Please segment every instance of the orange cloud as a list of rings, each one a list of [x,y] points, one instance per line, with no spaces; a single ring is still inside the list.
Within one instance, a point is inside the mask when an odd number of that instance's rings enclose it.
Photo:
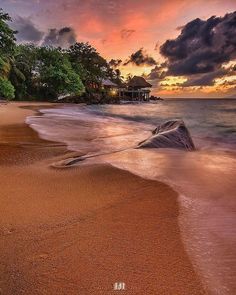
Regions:
[[[180,33],[176,28],[184,25],[188,22],[196,18],[206,19],[213,15],[222,16],[226,13],[236,10],[236,5],[235,0],[190,0],[129,0],[46,0],[34,1],[23,0],[19,1],[5,1],[2,7],[12,15],[21,15],[31,17],[40,30],[46,31],[50,28],[58,28],[70,26],[75,30],[78,41],[89,42],[107,59],[116,58],[124,60],[139,49],[144,48],[156,61],[160,61],[164,58],[159,54],[156,44],[161,45],[168,39],[174,38]],[[146,73],[150,72],[151,68],[134,67],[130,65],[121,68],[123,75],[130,73],[140,75],[144,72]],[[180,89],[171,90],[159,89],[163,95],[169,95],[172,90],[174,95],[178,95]]]

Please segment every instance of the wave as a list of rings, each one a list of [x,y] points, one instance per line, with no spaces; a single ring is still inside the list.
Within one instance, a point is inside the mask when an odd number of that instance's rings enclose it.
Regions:
[[[65,106],[59,108],[41,110],[42,116],[35,116],[27,118],[27,123],[38,132],[42,138],[65,143],[70,150],[82,152],[88,155],[95,155],[85,161],[71,164],[84,165],[108,163],[121,169],[127,170],[144,178],[162,181],[173,187],[180,194],[179,201],[181,212],[179,222],[185,245],[193,264],[198,272],[204,279],[213,294],[219,294],[224,295],[233,294],[232,290],[236,287],[234,282],[233,275],[236,271],[236,221],[235,217],[236,207],[236,189],[235,185],[236,173],[236,158],[233,146],[227,145],[228,141],[232,144],[232,135],[234,128],[228,129],[233,124],[230,118],[219,120],[219,112],[210,115],[208,121],[204,122],[203,126],[199,126],[205,115],[201,114],[197,116],[192,113],[184,116],[187,107],[181,103],[178,114],[172,110],[178,106],[172,103],[172,108],[166,110],[167,106],[163,104],[154,107],[149,105],[115,106],[99,106],[95,107]],[[161,149],[139,150],[133,148],[141,141],[149,136],[158,123],[166,117],[170,118],[172,114],[184,118],[188,123],[194,139],[201,148],[195,152],[186,152],[178,150]],[[230,135],[227,142],[226,135],[228,131]],[[198,109],[204,109],[201,104]],[[220,128],[221,134],[216,128]],[[187,109],[191,110],[192,105]]]

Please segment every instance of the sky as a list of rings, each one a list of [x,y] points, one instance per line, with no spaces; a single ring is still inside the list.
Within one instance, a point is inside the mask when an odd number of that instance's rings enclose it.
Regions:
[[[38,45],[50,45],[66,47],[75,42],[88,42],[96,48],[98,52],[112,64],[114,68],[119,68],[125,78],[128,74],[137,75],[143,75],[153,86],[153,94],[163,97],[216,98],[236,96],[236,0],[109,0],[0,0],[0,7],[10,14],[12,18],[11,26],[18,31],[17,38],[19,42],[32,42]]]

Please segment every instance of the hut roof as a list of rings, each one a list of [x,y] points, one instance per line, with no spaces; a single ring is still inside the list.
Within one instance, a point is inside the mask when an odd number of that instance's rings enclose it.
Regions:
[[[127,86],[131,87],[144,88],[148,87],[152,87],[152,85],[146,81],[143,77],[139,76],[134,76],[127,84]]]
[[[110,80],[108,79],[104,79],[101,81],[103,86],[118,87],[118,85]]]

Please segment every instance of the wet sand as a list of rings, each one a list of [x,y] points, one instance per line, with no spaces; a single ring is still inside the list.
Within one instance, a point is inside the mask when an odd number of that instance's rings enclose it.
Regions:
[[[49,165],[72,154],[63,145],[39,139],[35,132],[24,123],[25,117],[34,113],[32,108],[41,108],[38,104],[20,103],[11,103],[0,107],[0,177],[1,181],[0,208],[0,294],[82,294],[117,294],[112,285],[117,282],[124,282],[126,286],[125,294],[147,294],[151,295],[166,294],[182,295],[207,294],[193,269],[182,243],[177,219],[179,212],[176,193],[165,184],[155,181],[147,180],[109,165],[93,165],[61,169],[53,168]]]

